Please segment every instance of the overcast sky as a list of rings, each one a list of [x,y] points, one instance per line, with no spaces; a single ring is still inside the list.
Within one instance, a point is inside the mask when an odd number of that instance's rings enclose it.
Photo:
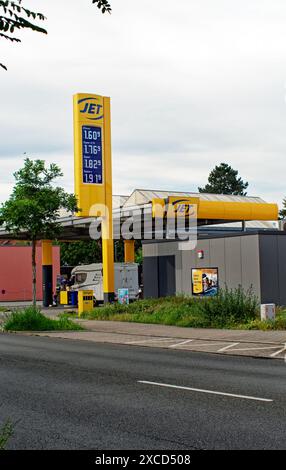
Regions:
[[[206,183],[209,172],[216,164],[227,162],[237,169],[244,180],[250,181],[249,195],[261,196],[270,202],[281,202],[286,193],[286,0],[148,0],[110,0],[114,13],[102,15],[90,0],[24,0],[26,5],[45,13],[47,17],[48,36],[27,32],[20,34],[24,42],[19,46],[0,41],[0,60],[9,66],[8,72],[0,71],[0,155],[1,161],[0,184],[0,201],[4,201],[10,194],[13,184],[13,172],[21,166],[25,152],[31,157],[58,163],[64,170],[63,187],[73,192],[73,148],[72,95],[77,92],[97,93],[112,97],[112,112],[114,194],[127,194],[136,188],[196,191],[197,187]]]

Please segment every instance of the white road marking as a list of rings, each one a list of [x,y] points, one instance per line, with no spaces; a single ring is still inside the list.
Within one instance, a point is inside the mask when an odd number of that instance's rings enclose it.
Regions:
[[[196,343],[201,340],[195,339],[183,340],[179,342],[174,343],[176,340],[176,338],[165,337],[165,338],[158,337],[152,338],[126,342],[123,344],[130,345],[140,345],[156,343],[170,342],[174,344],[166,345],[162,344],[161,348],[162,347],[168,347],[169,349],[173,349],[182,347],[190,344],[190,348],[186,348],[185,350],[195,351],[199,348],[204,347],[210,347],[212,348],[221,345],[225,345],[227,341],[214,341],[210,340],[206,343]],[[216,351],[218,353],[224,353],[225,351],[234,352],[252,351],[265,350],[270,350],[277,349],[278,346],[251,347],[245,348],[234,348],[242,342],[235,342],[227,345]],[[268,357],[274,358],[285,351],[286,353],[286,343],[283,348],[269,355]]]
[[[284,348],[280,349],[281,350],[274,352],[276,353],[271,354],[270,357],[275,357],[281,353],[285,351],[286,351],[286,345]]]
[[[168,347],[171,348],[176,348],[176,347],[184,345],[194,341],[195,340],[190,339],[192,340],[188,340],[178,343],[174,344]]]
[[[127,344],[134,344],[147,343],[151,342],[168,341],[174,341],[174,338],[154,338],[146,340],[141,340],[124,343]]]
[[[231,350],[233,351],[245,351],[260,350],[273,349],[277,349],[277,346],[268,347],[268,346],[266,347],[260,347],[250,348],[246,348],[239,349],[237,348]]]
[[[194,346],[197,347],[205,347],[209,346],[214,347],[221,344],[225,344],[227,342],[223,341],[225,342],[219,342],[210,340],[208,343],[198,344],[194,343]],[[238,344],[240,344],[239,342]]]
[[[148,385],[170,388],[197,392],[202,393],[217,395],[231,397],[245,399],[258,401],[267,402],[273,402],[273,400],[271,399],[262,398],[250,396],[241,395],[215,391],[200,389],[181,386],[179,386],[168,384],[160,383],[145,381],[138,381],[138,383]]]
[[[226,351],[231,348],[240,344],[241,343],[233,343],[217,351],[218,352],[222,352]]]

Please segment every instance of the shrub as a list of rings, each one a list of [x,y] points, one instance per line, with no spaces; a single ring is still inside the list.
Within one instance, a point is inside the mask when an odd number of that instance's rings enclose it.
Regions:
[[[211,326],[218,327],[224,327],[227,323],[229,326],[241,323],[245,323],[249,321],[257,319],[258,309],[258,300],[254,295],[251,289],[244,291],[241,286],[234,290],[226,288],[224,289],[220,289],[216,297],[201,299],[201,311]]]

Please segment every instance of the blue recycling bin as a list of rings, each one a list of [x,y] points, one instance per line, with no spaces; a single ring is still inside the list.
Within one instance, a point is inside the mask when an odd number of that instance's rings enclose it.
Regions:
[[[78,292],[76,291],[71,291],[70,294],[70,305],[74,307],[77,307],[78,303]]]

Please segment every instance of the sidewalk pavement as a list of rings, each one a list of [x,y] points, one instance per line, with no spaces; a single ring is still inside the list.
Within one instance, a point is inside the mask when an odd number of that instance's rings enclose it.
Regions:
[[[89,331],[94,331],[98,332],[111,333],[157,337],[167,337],[181,339],[194,339],[218,341],[243,342],[251,343],[276,344],[286,343],[286,331],[271,331],[249,330],[231,330],[213,329],[191,328],[153,324],[146,324],[125,322],[105,321],[79,320],[83,327]]]
[[[88,341],[98,343],[107,343],[138,347],[147,347],[185,351],[186,353],[195,352],[234,355],[265,358],[272,359],[282,359],[286,361],[286,331],[259,331],[225,330],[205,329],[183,328],[172,326],[106,321],[77,320],[85,329],[85,331],[52,332],[32,333],[41,336],[47,336],[53,338],[62,338],[72,340]]]

